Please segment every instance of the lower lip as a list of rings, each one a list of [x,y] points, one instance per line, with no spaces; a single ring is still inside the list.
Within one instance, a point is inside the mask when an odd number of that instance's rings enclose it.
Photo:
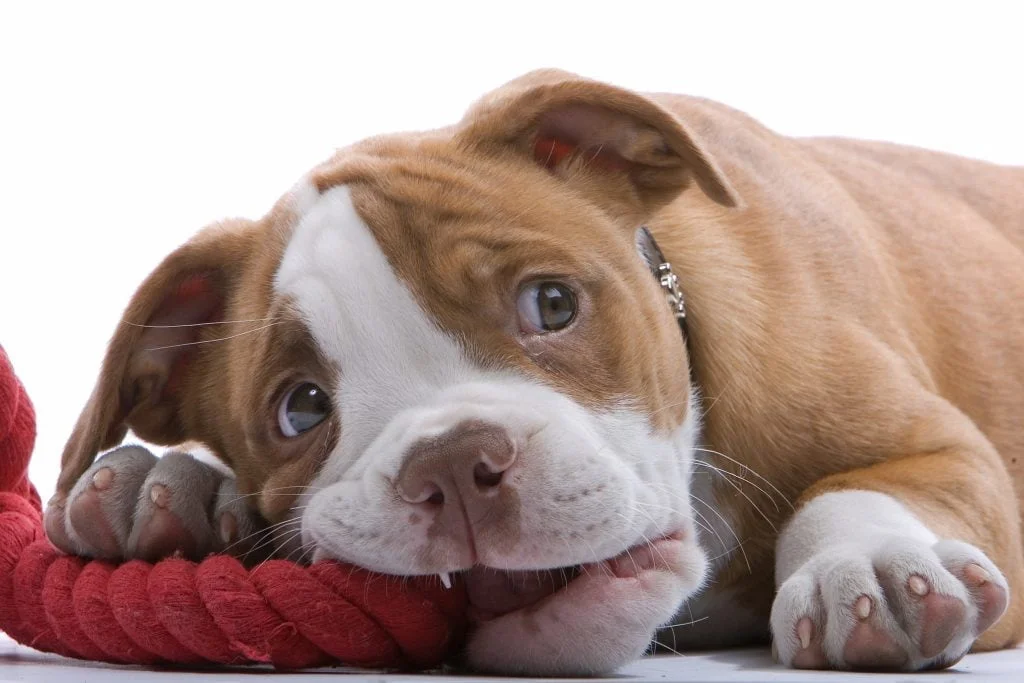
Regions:
[[[610,571],[620,578],[636,577],[638,572],[652,567],[657,560],[648,543],[633,546],[614,557],[601,562],[544,570],[505,571],[482,566],[475,567],[462,573],[462,577],[466,584],[470,603],[469,616],[472,621],[477,623],[493,619],[522,609],[535,609],[546,599],[556,594],[567,586],[580,574],[587,571]],[[662,537],[658,540],[683,540],[683,534],[679,531]]]

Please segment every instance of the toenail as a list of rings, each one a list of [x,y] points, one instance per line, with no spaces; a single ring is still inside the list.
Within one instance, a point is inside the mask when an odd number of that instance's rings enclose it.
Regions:
[[[872,602],[869,596],[863,595],[855,602],[855,611],[857,615],[861,620],[865,620],[870,616],[872,608]]]
[[[52,496],[47,503],[47,507],[61,508],[65,507],[66,500],[62,494],[57,493]]]
[[[110,487],[114,476],[113,471],[109,468],[101,468],[92,476],[92,485],[99,490],[104,490]]]
[[[974,585],[979,586],[989,582],[992,578],[989,572],[979,565],[975,564],[968,564],[964,569],[964,575],[967,580]]]
[[[166,487],[160,484],[154,484],[150,490],[150,496],[151,500],[157,507],[166,508],[169,502],[169,493]]]
[[[800,620],[797,625],[797,635],[803,650],[809,648],[811,642],[812,628],[812,621],[806,617]]]
[[[220,535],[223,542],[227,544],[233,541],[237,532],[237,521],[235,517],[232,513],[226,512],[221,517],[219,525],[220,529]]]
[[[921,577],[917,575],[912,575],[908,580],[908,587],[913,593],[919,596],[923,596],[927,594],[929,590],[927,582]]]

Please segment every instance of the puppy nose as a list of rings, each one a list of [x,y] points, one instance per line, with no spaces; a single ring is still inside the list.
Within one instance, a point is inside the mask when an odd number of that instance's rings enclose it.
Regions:
[[[515,461],[515,446],[504,428],[479,421],[466,421],[438,436],[421,440],[410,448],[396,480],[396,490],[405,501],[413,503],[428,502],[436,504],[457,505],[460,500],[468,512],[492,498],[503,482],[505,473]]]

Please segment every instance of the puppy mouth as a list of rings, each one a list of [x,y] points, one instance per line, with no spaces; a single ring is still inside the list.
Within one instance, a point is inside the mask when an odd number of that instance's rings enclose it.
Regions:
[[[474,622],[487,621],[523,609],[531,608],[562,589],[583,572],[583,564],[570,567],[542,570],[520,570],[506,571],[484,566],[474,567],[463,574],[469,602],[469,619]]]
[[[637,578],[641,572],[655,568],[662,560],[653,542],[644,541],[628,548],[617,555],[606,560],[556,568],[535,570],[505,570],[479,565],[459,574],[466,585],[469,604],[468,615],[471,621],[477,623],[494,619],[516,611],[539,609],[546,600],[563,590],[580,576],[597,573],[624,579]],[[656,540],[680,540],[683,536],[677,533],[664,536]],[[442,583],[450,581],[448,574],[441,574]]]

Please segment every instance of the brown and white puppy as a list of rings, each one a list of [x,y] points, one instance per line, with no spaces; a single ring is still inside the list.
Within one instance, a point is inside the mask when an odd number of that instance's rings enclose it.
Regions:
[[[889,144],[781,137],[724,105],[675,95],[642,95],[554,70],[531,73],[486,96],[450,129],[364,140],[314,169],[263,219],[213,225],[168,257],[141,286],[114,335],[97,385],[65,450],[58,492],[47,515],[49,534],[61,548],[94,556],[155,558],[174,552],[259,552],[261,519],[273,524],[273,542],[284,556],[343,559],[383,573],[465,580],[476,623],[466,651],[471,666],[502,672],[542,674],[606,672],[643,653],[654,637],[674,648],[772,640],[780,662],[797,667],[916,670],[951,665],[969,650],[1008,647],[1024,634],[1024,580],[1019,503],[1024,441],[1024,171]],[[680,279],[691,321],[685,342],[659,285],[636,251],[637,228],[649,225]],[[135,446],[93,459],[121,442],[129,428],[149,443],[199,443],[231,466],[231,477],[180,453],[157,459]]]

